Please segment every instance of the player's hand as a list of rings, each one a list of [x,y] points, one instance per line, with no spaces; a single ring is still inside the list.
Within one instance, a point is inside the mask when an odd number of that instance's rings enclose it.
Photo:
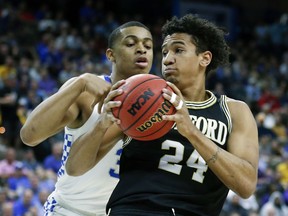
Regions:
[[[111,86],[112,85],[101,78],[94,74],[86,73],[83,74],[78,77],[84,81],[84,86],[82,91],[84,92],[84,91],[89,93],[95,96],[95,99],[92,105],[93,108],[97,103],[98,103],[104,100],[104,99],[110,90]]]
[[[113,101],[113,99],[117,96],[122,94],[124,90],[118,88],[125,83],[125,80],[121,80],[112,86],[110,91],[106,97],[103,102],[103,104],[99,104],[98,108],[98,112],[101,112],[101,114],[103,118],[102,120],[104,124],[108,127],[113,123],[120,124],[120,120],[114,117],[114,116],[112,113],[112,109],[118,107],[120,107],[122,103],[121,101]]]
[[[109,92],[103,100],[99,102],[98,109],[98,113],[101,113],[102,109],[102,107],[110,107],[110,112],[112,108],[115,107],[116,103],[114,103],[113,99],[117,96],[123,93],[121,89],[117,89],[126,82],[124,81],[126,80],[121,80],[117,82],[111,87]],[[107,103],[111,103],[109,104],[107,106]],[[121,106],[121,103],[120,104]]]
[[[173,84],[169,82],[166,83],[174,90],[172,91],[166,88],[163,89],[163,97],[172,103],[176,110],[176,113],[171,115],[163,115],[162,118],[164,120],[172,121],[176,122],[178,132],[184,136],[188,136],[190,129],[195,127],[192,122],[189,116],[189,113],[183,98],[181,91]]]

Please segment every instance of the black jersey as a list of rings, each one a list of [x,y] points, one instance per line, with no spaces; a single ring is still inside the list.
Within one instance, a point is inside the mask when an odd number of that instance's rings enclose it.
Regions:
[[[107,209],[117,206],[128,206],[138,209],[175,209],[176,214],[191,216],[202,215],[219,215],[228,192],[228,188],[223,184],[209,168],[205,161],[194,148],[190,142],[177,131],[177,127],[173,127],[164,137],[151,141],[140,141],[132,139],[124,145],[120,161],[120,181],[113,192],[107,205]],[[226,96],[216,97],[213,93],[209,92],[211,96],[208,100],[198,103],[186,101],[186,105],[189,111],[190,117],[193,122],[206,136],[223,149],[227,149],[227,140],[232,127],[230,114],[226,102]]]

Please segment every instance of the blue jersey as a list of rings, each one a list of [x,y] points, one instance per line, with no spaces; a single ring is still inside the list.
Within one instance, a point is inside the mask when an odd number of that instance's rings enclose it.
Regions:
[[[107,205],[107,210],[116,206],[126,208],[162,211],[173,208],[177,214],[190,216],[203,215],[211,216],[214,215],[219,215],[225,200],[228,193],[228,189],[209,168],[205,161],[194,148],[190,142],[177,131],[177,127],[174,126],[166,135],[156,140],[146,142],[132,139],[128,139],[124,145],[120,161],[120,180],[112,194]],[[230,113],[226,101],[226,96],[216,97],[213,93],[209,92],[212,96],[204,102],[197,103],[186,101],[186,105],[189,111],[191,120],[202,133],[220,147],[227,150],[227,140],[232,127]]]

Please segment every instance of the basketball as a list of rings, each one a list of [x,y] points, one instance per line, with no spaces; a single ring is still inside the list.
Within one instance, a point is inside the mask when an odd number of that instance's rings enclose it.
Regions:
[[[162,89],[166,87],[172,90],[167,84],[165,80],[158,76],[150,74],[140,74],[127,78],[125,84],[119,87],[123,89],[123,93],[113,99],[116,101],[122,101],[121,107],[113,108],[112,111],[113,115],[117,118],[121,120],[120,127],[125,134],[135,139],[144,141],[157,139],[166,134],[170,130],[174,123],[175,122],[162,120],[162,116],[168,114],[166,115],[174,114],[176,111],[175,107],[167,100],[162,95]]]

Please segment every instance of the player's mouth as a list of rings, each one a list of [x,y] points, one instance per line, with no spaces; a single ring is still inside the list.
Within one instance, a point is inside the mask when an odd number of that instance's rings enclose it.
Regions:
[[[168,67],[164,70],[164,74],[168,74],[167,75],[175,73],[177,70],[176,68],[172,68]]]
[[[149,67],[148,66],[148,62],[147,58],[143,57],[139,57],[138,59],[137,57],[135,64],[140,67],[143,68]]]

